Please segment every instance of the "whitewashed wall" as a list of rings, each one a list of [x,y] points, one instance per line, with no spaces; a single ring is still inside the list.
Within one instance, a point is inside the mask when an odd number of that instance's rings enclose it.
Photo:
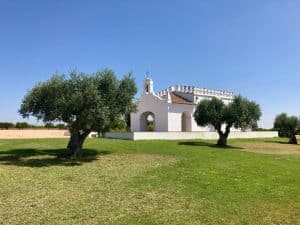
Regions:
[[[169,104],[168,123],[168,131],[181,131],[181,125],[182,113],[184,112],[188,112],[191,116],[191,123],[193,123],[193,115],[194,107],[193,105],[175,104]]]
[[[110,138],[120,139],[135,140],[174,140],[195,139],[218,139],[218,134],[215,132],[126,132],[122,133],[112,132],[108,132],[103,135],[103,137]],[[278,137],[278,132],[272,132],[231,132],[229,136],[229,139],[235,139],[239,138],[243,139],[252,138],[269,138]]]
[[[186,112],[190,113],[191,119],[191,127],[192,131],[214,131],[214,129],[212,126],[208,126],[202,127],[198,126],[194,119],[193,115],[195,110],[195,105],[174,104],[169,104],[169,115],[168,117],[169,131],[181,131],[181,125],[182,113],[185,112]]]
[[[167,131],[175,131],[180,132],[182,128],[182,120],[181,122],[183,112],[188,112],[191,116],[191,131],[214,131],[214,128],[212,126],[208,126],[202,127],[198,126],[193,117],[193,114],[195,110],[195,105],[176,104],[172,104],[165,101],[160,98],[154,94],[143,94],[138,102],[137,112],[131,114],[131,132],[137,132],[141,131],[141,115],[145,112],[151,112],[154,114],[155,130],[160,132]],[[236,131],[236,129],[232,128],[232,131]]]
[[[150,94],[143,94],[140,99],[138,103],[138,108],[136,113],[131,113],[131,131],[135,132],[136,131],[140,131],[140,118],[142,113],[149,111],[153,113],[155,118],[155,131],[168,131],[168,103],[163,101],[158,97],[154,95]]]
[[[130,140],[134,140],[134,132],[107,132],[103,134],[102,137],[106,138],[117,139]]]

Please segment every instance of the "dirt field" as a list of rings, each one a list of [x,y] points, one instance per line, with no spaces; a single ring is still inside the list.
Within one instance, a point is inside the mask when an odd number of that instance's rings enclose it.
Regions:
[[[68,132],[67,130],[49,129],[25,129],[21,130],[17,129],[12,129],[10,130],[0,130],[0,139],[18,139],[37,138],[67,138],[68,136]]]

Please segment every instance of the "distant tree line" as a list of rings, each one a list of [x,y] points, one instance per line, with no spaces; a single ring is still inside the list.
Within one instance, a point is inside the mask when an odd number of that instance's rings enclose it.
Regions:
[[[267,129],[269,128],[267,128],[255,127],[251,129],[253,130],[251,131],[276,131],[276,129],[272,128]]]
[[[61,123],[55,124],[50,122],[45,124],[46,125],[38,125],[30,124],[26,122],[18,122],[14,123],[10,122],[0,122],[0,129],[30,129],[28,128],[37,129],[68,129],[67,125],[63,123]],[[128,125],[126,118],[119,118],[114,121],[114,123],[111,128],[107,129],[107,131],[116,131],[114,132],[129,131],[130,129],[130,125]]]
[[[30,128],[39,129],[47,128],[47,129],[51,128],[60,129],[67,129],[67,126],[65,124],[61,123],[56,124],[52,123],[47,123],[44,125],[36,125],[30,124],[26,122],[19,122],[15,123],[7,122],[0,122],[0,129],[26,129]]]

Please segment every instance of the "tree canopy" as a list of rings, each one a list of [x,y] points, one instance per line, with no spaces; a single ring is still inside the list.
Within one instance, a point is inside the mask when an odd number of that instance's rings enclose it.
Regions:
[[[295,116],[289,116],[285,113],[280,113],[282,114],[277,115],[274,122],[274,129],[279,131],[279,136],[284,137],[289,137],[289,143],[291,144],[295,144],[299,143],[297,141],[296,134],[298,129],[300,129],[300,118],[298,118]]]
[[[199,126],[204,126],[211,125],[215,128],[219,135],[218,145],[222,145],[223,146],[227,144],[227,139],[230,132],[231,127],[245,129],[256,125],[261,115],[261,111],[259,105],[254,102],[240,96],[236,96],[233,101],[227,105],[220,99],[216,98],[202,100],[197,106],[194,114],[194,118],[196,122]],[[221,129],[223,125],[226,129]]]
[[[23,118],[33,116],[46,123],[53,122],[63,122],[67,124],[70,131],[71,135],[68,147],[74,156],[81,156],[82,146],[85,139],[91,131],[102,131],[107,130],[113,126],[118,120],[136,109],[132,100],[137,90],[134,79],[130,73],[119,80],[117,78],[113,71],[108,69],[105,69],[94,74],[88,74],[76,71],[72,71],[67,75],[59,74],[55,74],[47,81],[38,83],[28,92],[24,98],[19,111]]]

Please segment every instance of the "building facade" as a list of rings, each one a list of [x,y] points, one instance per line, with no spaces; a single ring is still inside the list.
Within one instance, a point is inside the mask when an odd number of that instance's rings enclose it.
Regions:
[[[170,87],[157,93],[154,92],[153,80],[147,76],[144,81],[144,88],[141,97],[137,101],[137,110],[135,113],[131,113],[131,132],[149,131],[149,123],[150,121],[154,131],[161,132],[176,132],[180,131],[184,132],[201,131],[215,131],[213,127],[211,126],[202,127],[197,125],[193,117],[196,106],[201,100],[208,99],[215,97],[219,98],[226,104],[232,102],[235,96],[233,92],[229,92],[196,87],[192,86],[186,86],[178,85]]]

